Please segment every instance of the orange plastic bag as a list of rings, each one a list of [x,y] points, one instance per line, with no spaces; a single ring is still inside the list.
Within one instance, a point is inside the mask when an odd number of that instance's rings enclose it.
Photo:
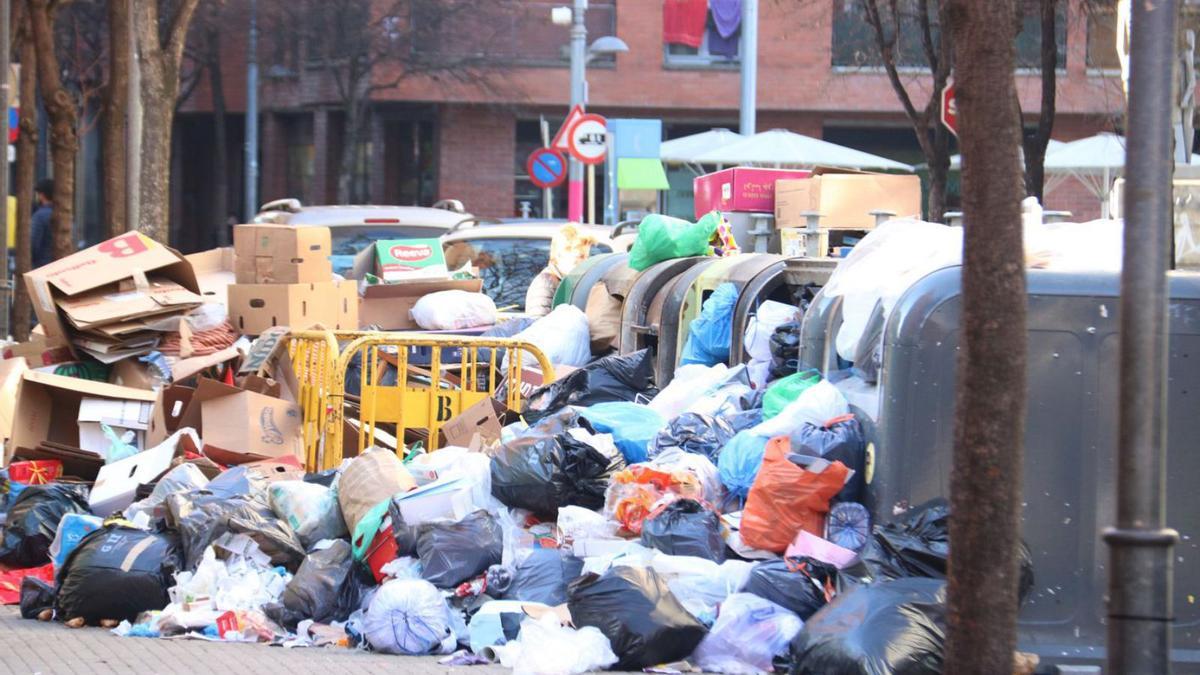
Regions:
[[[688,471],[666,472],[637,464],[614,474],[606,494],[605,516],[621,524],[623,531],[640,535],[643,522],[665,497],[677,498],[682,497],[703,501],[703,488],[694,474]]]
[[[782,554],[801,529],[822,537],[825,514],[829,511],[829,500],[841,490],[850,472],[844,464],[835,460],[819,473],[812,472],[789,461],[790,439],[783,435],[768,442],[761,467],[749,492],[741,520],[740,533],[743,542],[750,547]]]

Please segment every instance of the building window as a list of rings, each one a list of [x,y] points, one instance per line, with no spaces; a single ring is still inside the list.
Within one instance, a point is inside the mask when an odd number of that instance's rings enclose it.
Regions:
[[[883,68],[883,64],[875,32],[867,18],[867,0],[833,0],[832,45],[832,66],[846,68]],[[934,41],[938,40],[937,0],[901,0],[897,3],[898,15],[895,19],[891,14],[891,3],[879,0],[877,4],[886,38],[890,39],[892,31],[899,29],[895,62],[896,67],[926,69],[930,66],[923,47],[921,23],[922,2],[928,14]],[[1023,4],[1022,28],[1016,38],[1017,62],[1019,68],[1038,68],[1041,61],[1041,22],[1038,0],[1025,0]],[[1067,17],[1065,3],[1061,3],[1057,8],[1056,35],[1057,67],[1061,69],[1066,67],[1066,37]]]
[[[1116,34],[1118,23],[1116,13],[1116,0],[1086,0],[1082,9],[1087,13],[1087,30],[1086,63],[1089,68],[1108,71],[1119,71],[1121,66],[1116,47]],[[1183,0],[1178,23],[1178,44],[1181,48],[1185,45],[1184,36],[1190,30],[1196,33],[1200,40],[1200,0]]]
[[[727,67],[740,65],[741,45],[740,25],[727,37],[722,37],[712,9],[707,9],[705,15],[703,31],[682,37],[696,39],[697,45],[689,44],[680,36],[668,34],[668,18],[664,16],[664,64],[668,66],[685,67]],[[687,2],[678,2],[679,6],[691,4]],[[739,17],[735,16],[729,20],[736,21]],[[692,25],[699,29],[699,23]],[[681,29],[677,25],[675,30]]]
[[[315,151],[312,119],[311,115],[289,115],[280,117],[286,144],[286,166],[285,189],[287,196],[297,198],[303,203],[309,203],[314,196],[313,181],[315,170]]]

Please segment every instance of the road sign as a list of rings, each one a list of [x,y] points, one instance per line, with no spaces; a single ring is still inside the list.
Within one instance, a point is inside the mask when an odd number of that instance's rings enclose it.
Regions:
[[[607,150],[606,140],[607,136],[606,120],[601,116],[593,114],[586,114],[573,125],[568,136],[569,153],[579,161],[585,164],[598,164],[604,161]]]
[[[940,121],[951,133],[957,136],[957,108],[955,94],[955,84],[951,82],[945,85],[941,93],[940,110]]]
[[[586,115],[582,104],[577,104],[571,110],[558,131],[549,147],[565,152],[569,152],[569,145],[568,141],[571,130],[580,119]]]
[[[556,187],[566,179],[566,161],[560,152],[551,148],[539,148],[530,155],[526,163],[527,173],[535,186],[543,189]]]
[[[9,134],[8,143],[10,144],[15,143],[18,137],[19,113],[18,109],[15,107],[10,107],[8,111]]]

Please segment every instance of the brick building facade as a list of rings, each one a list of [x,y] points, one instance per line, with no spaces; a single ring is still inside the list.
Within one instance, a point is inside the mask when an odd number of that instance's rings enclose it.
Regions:
[[[539,118],[545,117],[555,129],[567,110],[569,73],[565,53],[569,29],[551,24],[549,11],[564,0],[495,0],[445,33],[446,40],[423,46],[433,55],[451,56],[472,46],[472,37],[486,34],[497,53],[475,79],[415,75],[372,93],[359,199],[377,203],[428,203],[445,198],[459,198],[474,214],[509,217],[538,195],[523,175],[524,156],[540,144]],[[783,128],[915,164],[923,159],[885,73],[858,58],[870,48],[855,0],[763,1],[760,6],[757,106],[759,130]],[[663,119],[665,137],[672,138],[717,126],[737,129],[739,80],[738,59],[706,56],[707,43],[697,50],[663,45],[663,0],[591,0],[588,19],[589,39],[614,34],[628,44],[630,51],[588,67],[590,110],[610,117],[653,117]],[[302,49],[288,43],[288,36],[266,32],[260,42],[260,201],[297,196],[307,203],[333,203],[336,197],[343,114],[329,73],[306,62]],[[175,205],[181,246],[194,249],[216,242],[210,223],[225,221],[207,198],[214,180],[228,180],[230,214],[241,214],[241,151],[245,85],[245,1],[231,3],[225,13],[221,66],[228,111],[229,169],[218,177],[212,167],[184,159],[212,153],[212,97],[205,79],[182,106],[178,120]],[[1071,0],[1060,22],[1060,62],[1055,139],[1067,141],[1119,127],[1123,99],[1111,52],[1112,18],[1084,8],[1084,0]],[[1071,210],[1078,219],[1098,216],[1098,203],[1077,181],[1066,180],[1047,196],[1047,207]],[[1035,72],[1017,73],[1023,110],[1037,111],[1040,79]],[[914,67],[902,73],[918,105],[927,97],[928,73]],[[390,82],[401,64],[384,62],[374,69],[374,83]],[[1024,29],[1037,35],[1036,12]]]

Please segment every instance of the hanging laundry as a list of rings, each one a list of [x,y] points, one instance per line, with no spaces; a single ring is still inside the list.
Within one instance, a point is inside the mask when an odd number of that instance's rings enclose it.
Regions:
[[[699,48],[703,40],[708,13],[708,0],[665,0],[663,8],[663,38],[665,44],[680,44],[695,48]]]
[[[711,55],[730,57],[735,57],[739,54],[740,31],[742,16],[742,0],[709,0],[712,21],[708,27],[708,51]]]

